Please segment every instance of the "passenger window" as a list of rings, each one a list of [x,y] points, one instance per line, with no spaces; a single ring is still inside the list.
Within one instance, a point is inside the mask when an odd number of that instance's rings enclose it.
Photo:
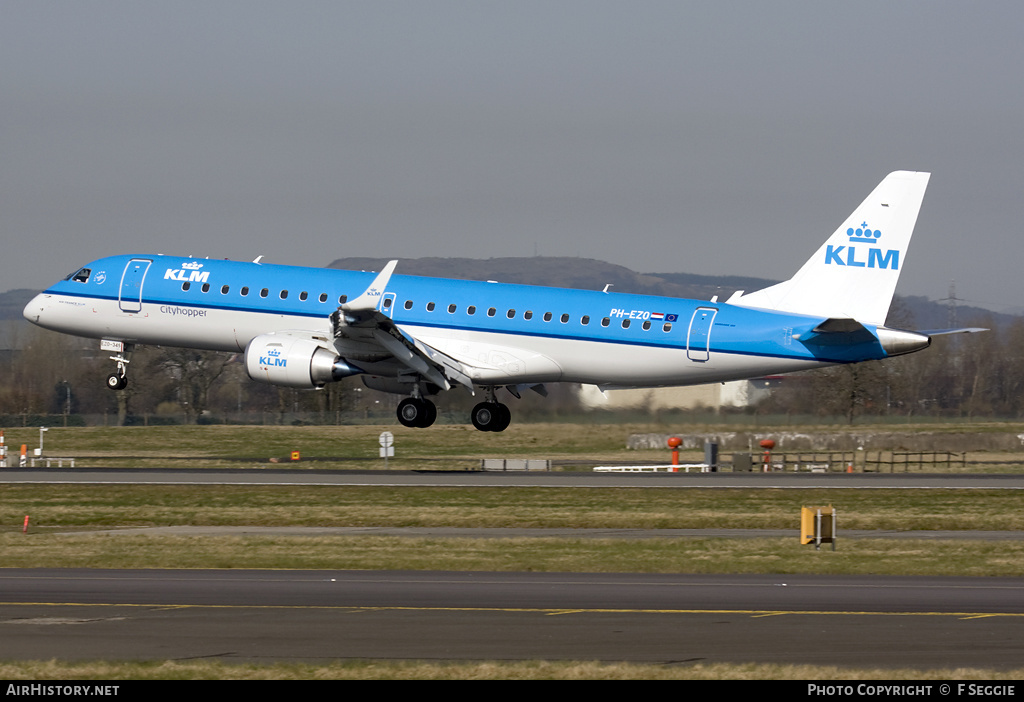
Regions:
[[[569,315],[565,313],[563,313],[560,317],[560,322],[563,323],[567,323],[569,320]]]
[[[190,283],[187,281],[182,283],[182,288],[181,286],[182,291],[188,291],[190,287]]]
[[[550,322],[552,318],[552,313],[550,312],[546,312],[543,317],[543,321],[548,322]]]
[[[514,309],[509,309],[507,312],[507,317],[512,320],[515,316],[516,312]]]
[[[268,288],[263,288],[260,293],[261,298],[265,298],[268,296],[269,292]]]
[[[210,285],[208,283],[204,283],[201,287],[201,289],[203,293],[207,293],[210,289]]]
[[[606,317],[602,319],[601,323],[602,327],[608,327],[610,323],[610,318]]]
[[[671,331],[672,325],[671,323],[665,323],[663,327],[663,332],[667,332]]]
[[[630,321],[629,319],[625,319],[622,321],[622,325],[621,325],[623,329],[628,329],[630,326]]]
[[[229,286],[228,285],[224,285],[221,289],[221,294],[228,294],[229,290]]]
[[[496,308],[492,307],[488,309],[487,314],[489,317],[493,317],[496,313]]]
[[[433,302],[428,302],[426,306],[427,311],[433,311],[435,308],[435,303]]]
[[[649,320],[645,320],[642,326],[643,330],[648,331],[651,327],[651,323]]]
[[[299,298],[302,302],[303,301],[307,300],[308,296],[308,294],[306,291],[302,291],[300,294]]]
[[[448,307],[448,312],[450,313],[454,313],[458,307],[454,304],[450,304]]]
[[[404,304],[404,308],[407,310],[413,309],[412,308],[414,304],[412,300],[406,300]]]
[[[319,297],[319,302],[324,303],[327,301],[328,297],[326,293],[321,293]]]
[[[532,311],[528,310],[524,312],[524,320],[528,320],[532,319],[533,314]]]
[[[392,305],[393,299],[389,297],[384,299],[382,306],[385,309],[389,309]]]
[[[249,288],[247,286],[243,286],[240,290],[240,295],[243,296],[247,296],[249,292]]]
[[[586,315],[584,315],[581,319],[581,324],[584,325],[589,325],[590,318]]]
[[[347,300],[347,295],[341,295],[339,298],[339,304],[343,304],[348,301]]]
[[[467,309],[467,314],[470,315],[474,315],[476,311],[476,307],[471,305]]]

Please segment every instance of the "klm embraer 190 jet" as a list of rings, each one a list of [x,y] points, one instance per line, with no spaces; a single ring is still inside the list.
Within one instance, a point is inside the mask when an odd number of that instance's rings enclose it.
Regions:
[[[409,396],[398,405],[398,421],[409,427],[429,427],[436,419],[436,407],[427,397],[459,385],[486,398],[472,409],[471,421],[481,431],[502,431],[510,423],[510,410],[495,397],[501,387],[517,397],[526,388],[546,395],[545,384],[558,382],[587,383],[607,388],[694,385],[884,358],[927,348],[931,332],[911,332],[883,326],[931,174],[905,171],[889,174],[791,279],[753,293],[736,292],[725,302],[686,299],[396,275],[396,260],[374,273],[156,255],[126,255],[97,259],[36,296],[24,309],[26,319],[46,329],[97,339],[117,364],[107,383],[113,389],[124,388],[131,349],[140,343],[242,353],[249,377],[256,381],[294,388],[316,388],[358,374],[368,387]]]

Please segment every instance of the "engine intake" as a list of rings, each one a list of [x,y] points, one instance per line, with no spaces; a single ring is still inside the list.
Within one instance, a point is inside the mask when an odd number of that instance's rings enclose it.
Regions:
[[[256,381],[280,386],[302,388],[319,388],[329,383],[364,371],[350,365],[331,349],[325,347],[323,342],[310,338],[285,334],[265,334],[253,338],[247,346],[245,354],[246,371],[250,378]]]

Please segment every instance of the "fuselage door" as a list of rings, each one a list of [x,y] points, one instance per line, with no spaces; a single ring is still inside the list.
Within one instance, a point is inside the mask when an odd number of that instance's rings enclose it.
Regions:
[[[142,292],[144,280],[152,261],[147,259],[131,259],[125,267],[120,284],[119,301],[120,309],[125,312],[137,312],[141,311]]]
[[[382,297],[379,310],[388,317],[393,317],[393,313],[396,297],[396,293],[390,292],[385,292]]]
[[[695,311],[691,319],[687,339],[687,355],[690,360],[704,362],[709,360],[710,338],[710,333],[713,321],[717,313],[717,308],[699,307]]]

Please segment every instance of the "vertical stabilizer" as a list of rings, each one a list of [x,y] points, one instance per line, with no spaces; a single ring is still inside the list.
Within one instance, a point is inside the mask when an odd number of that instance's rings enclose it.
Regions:
[[[888,175],[790,280],[731,300],[735,305],[832,318],[850,318],[872,325],[884,324],[931,174],[922,172],[898,171]]]

